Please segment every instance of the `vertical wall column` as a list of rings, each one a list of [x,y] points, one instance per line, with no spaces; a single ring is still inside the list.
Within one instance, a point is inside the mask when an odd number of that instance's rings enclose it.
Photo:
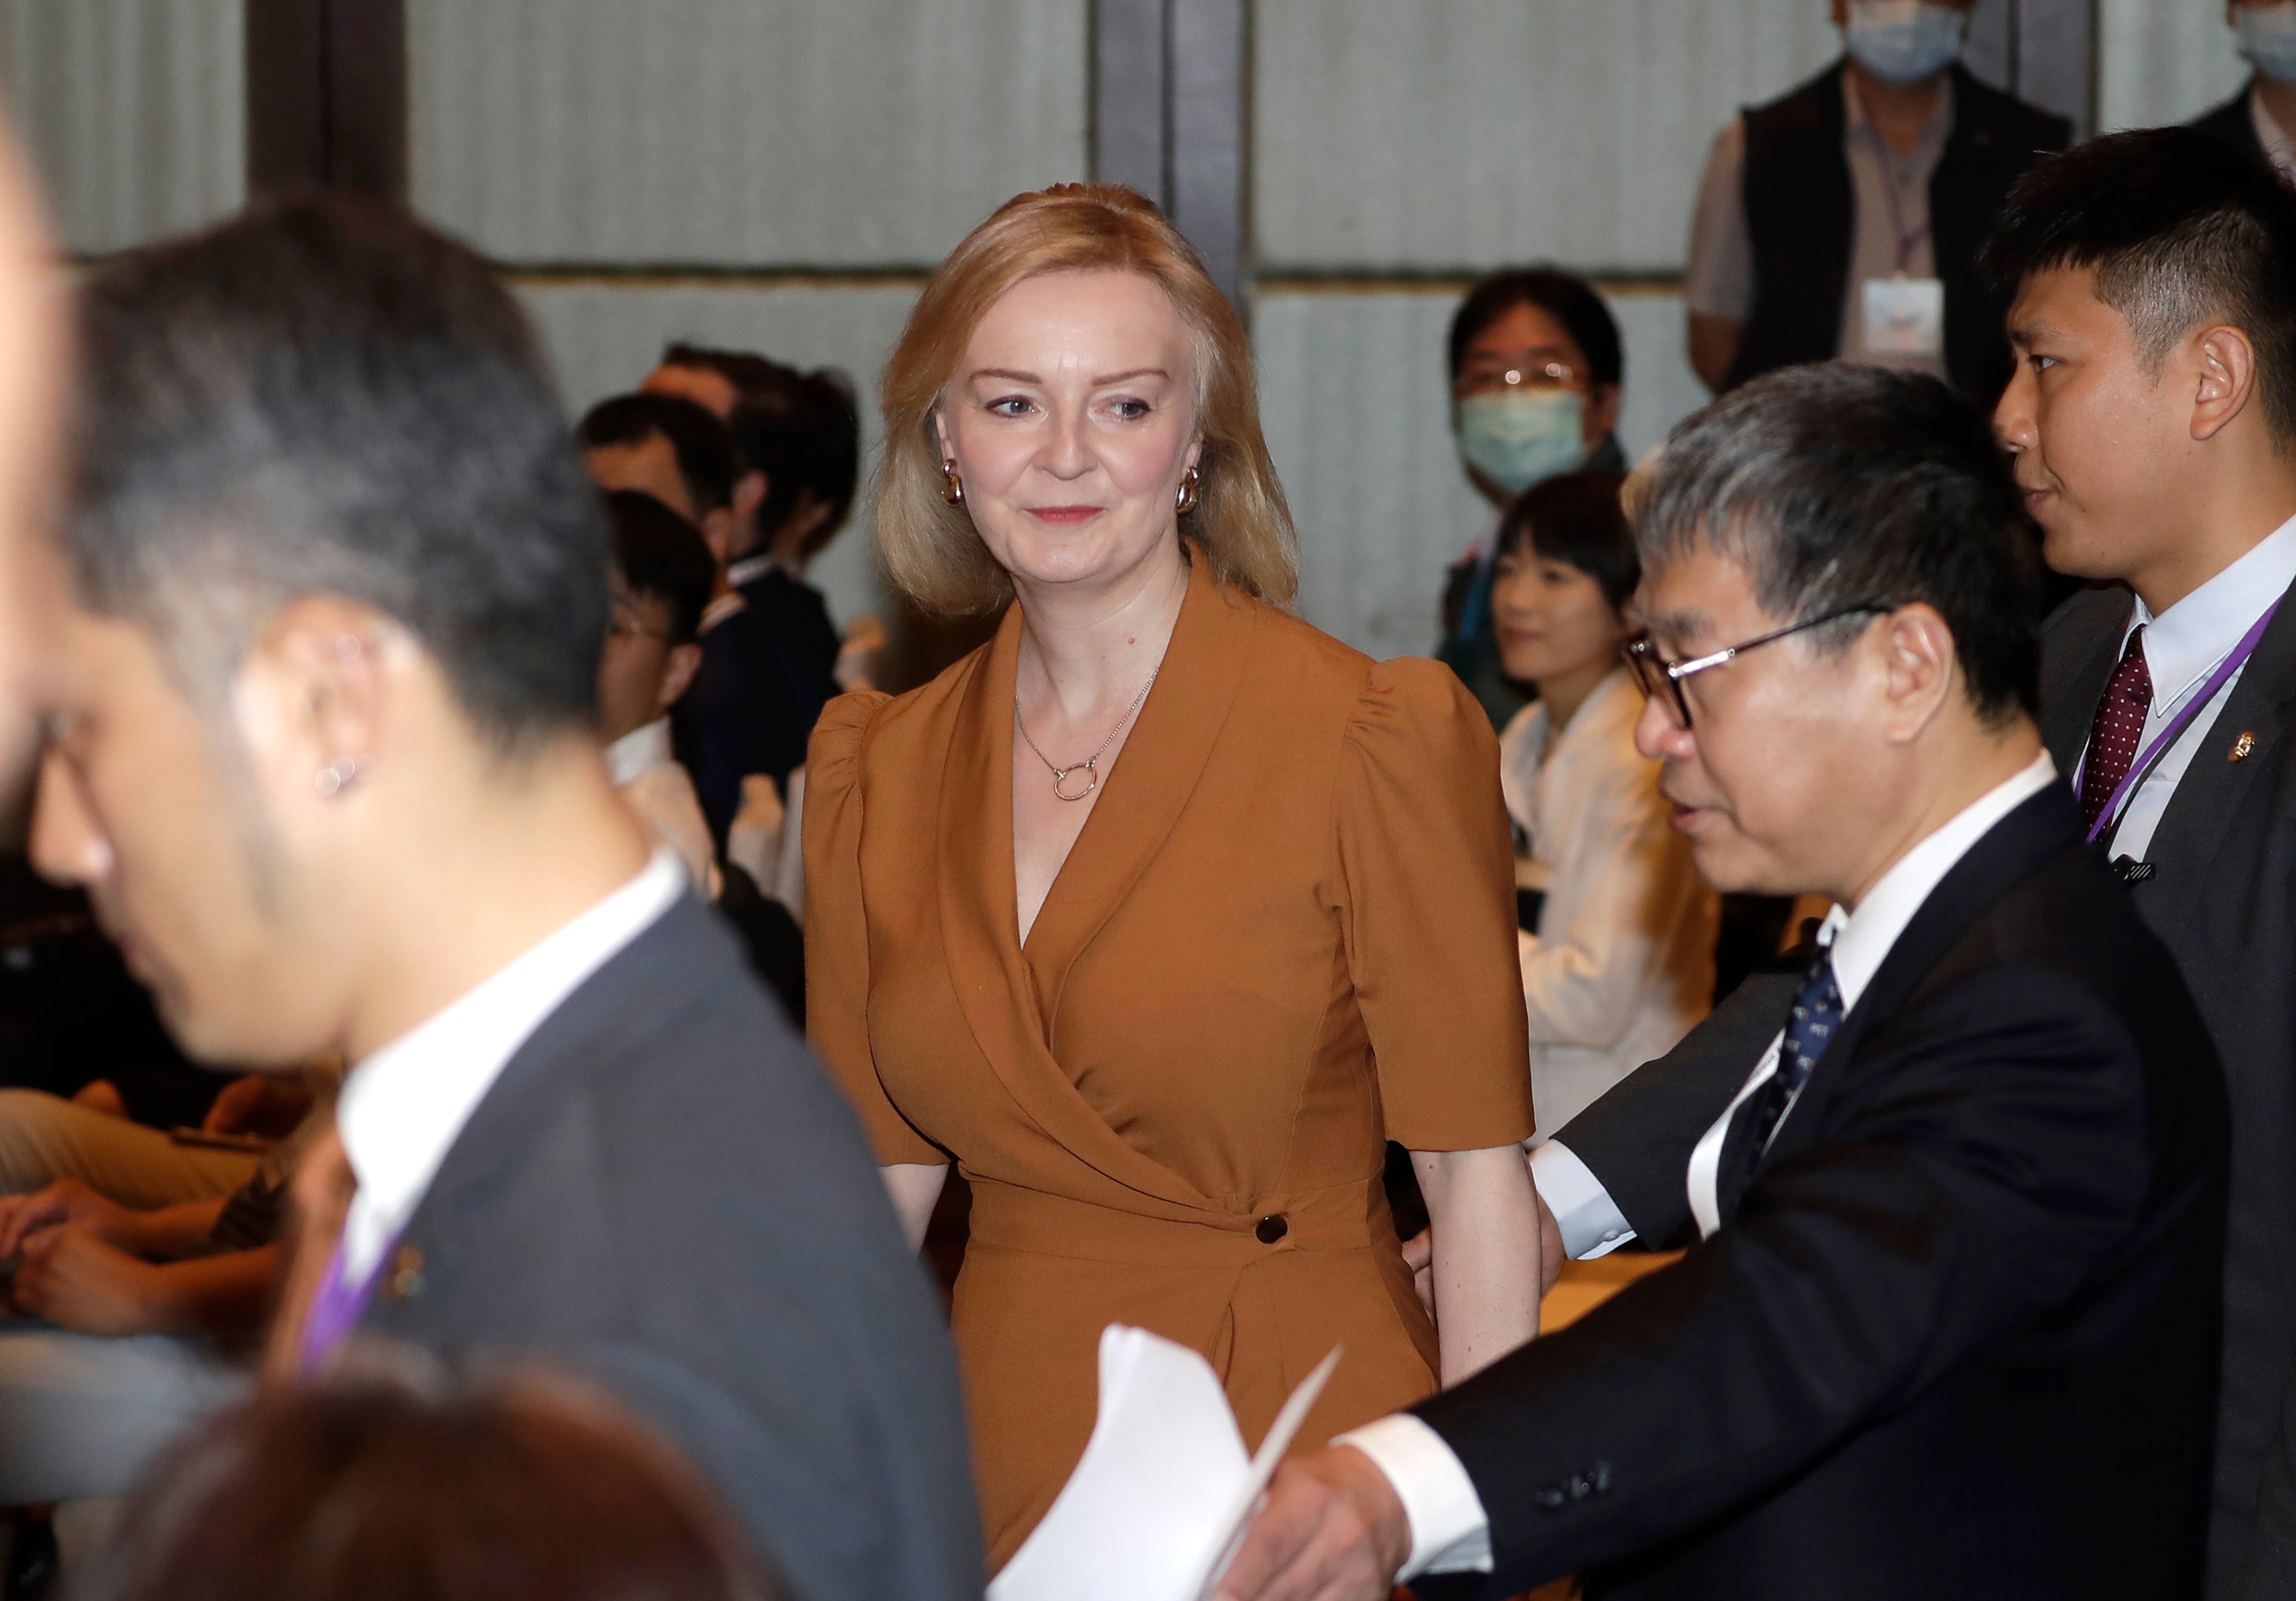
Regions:
[[[1250,0],[1094,0],[1090,150],[1095,180],[1128,184],[1157,201],[1201,254],[1212,276],[1240,311],[1247,309],[1250,259]]]
[[[1986,81],[2011,91],[2028,102],[2072,119],[2076,141],[2089,136],[2096,129],[2096,0],[1980,0],[1972,13],[1965,60],[1972,71]]]
[[[250,193],[300,186],[320,186],[404,199],[407,179],[407,72],[404,0],[245,0],[248,182]]]

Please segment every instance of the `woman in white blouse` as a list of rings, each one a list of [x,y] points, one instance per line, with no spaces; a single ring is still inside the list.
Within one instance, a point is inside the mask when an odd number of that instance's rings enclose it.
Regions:
[[[1528,1012],[1538,1141],[1548,1137],[1639,1064],[1669,1050],[1710,1007],[1718,898],[1694,874],[1687,840],[1669,825],[1669,806],[1658,791],[1659,765],[1636,751],[1633,731],[1644,702],[1618,653],[1629,631],[1621,612],[1639,578],[1618,473],[1584,472],[1538,484],[1512,505],[1501,524],[1492,595],[1496,637],[1508,677],[1536,683],[1539,698],[1513,719],[1501,736],[1502,790],[1518,833],[1519,881],[1545,891],[1527,896],[1519,953]]]

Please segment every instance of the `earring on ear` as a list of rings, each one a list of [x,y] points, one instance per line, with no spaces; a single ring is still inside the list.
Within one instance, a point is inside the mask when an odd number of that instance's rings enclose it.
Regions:
[[[1177,514],[1185,515],[1193,512],[1198,505],[1201,474],[1198,466],[1192,464],[1185,471],[1177,495],[1176,510]]]
[[[940,469],[945,480],[945,487],[942,496],[945,503],[952,506],[962,506],[965,500],[964,486],[955,460],[952,456],[942,461]]]
[[[332,797],[353,786],[361,776],[358,762],[353,758],[347,755],[337,757],[314,776],[314,786],[322,797]]]

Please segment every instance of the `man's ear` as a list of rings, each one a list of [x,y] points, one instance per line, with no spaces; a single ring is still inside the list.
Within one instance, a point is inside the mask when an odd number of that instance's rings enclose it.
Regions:
[[[737,521],[746,522],[753,517],[769,491],[769,480],[761,471],[751,470],[742,476],[735,484],[733,499],[733,512]]]
[[[399,690],[407,644],[398,625],[381,612],[337,597],[306,596],[289,603],[257,634],[233,680],[231,712],[260,785],[275,810],[298,800],[330,801],[356,792],[376,772],[391,702]]]
[[[2192,342],[2191,351],[2198,370],[2190,435],[2198,442],[2212,438],[2249,406],[2254,397],[2257,377],[2254,347],[2248,335],[2240,328],[2222,324],[2203,330]]]
[[[1941,615],[1926,603],[1915,603],[1900,608],[1880,620],[1874,635],[1884,656],[1886,684],[1885,735],[1893,744],[1909,742],[1933,720],[1950,696],[1960,693],[1957,653],[1952,633]]]
[[[665,656],[663,672],[658,697],[658,705],[666,711],[680,699],[690,686],[701,661],[701,648],[697,642],[673,645]]]

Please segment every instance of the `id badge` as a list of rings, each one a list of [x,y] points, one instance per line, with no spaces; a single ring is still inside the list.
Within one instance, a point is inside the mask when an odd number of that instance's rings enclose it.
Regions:
[[[1935,358],[1943,355],[1944,289],[1941,279],[1899,277],[1866,279],[1863,285],[1865,341],[1868,354]]]

